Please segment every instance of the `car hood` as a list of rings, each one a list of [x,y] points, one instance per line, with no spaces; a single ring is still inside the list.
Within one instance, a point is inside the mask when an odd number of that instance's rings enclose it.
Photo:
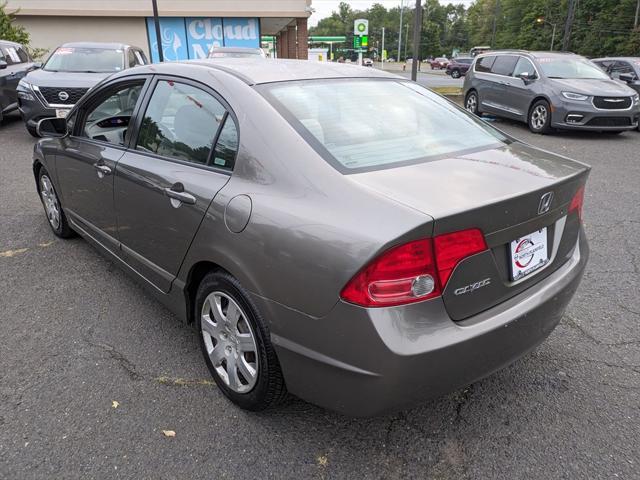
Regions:
[[[31,72],[26,76],[25,80],[34,85],[41,87],[62,87],[70,88],[74,87],[81,88],[90,88],[112,74],[112,72],[104,73],[85,73],[63,72],[55,72],[39,69]]]
[[[476,223],[485,225],[487,233],[505,227],[517,218],[518,198],[554,188],[559,184],[588,171],[589,167],[581,163],[515,141],[509,145],[412,165],[349,175],[351,180],[391,199],[428,215],[436,220],[455,217],[463,213],[477,216]],[[484,208],[495,204],[508,204],[508,211],[501,211],[498,216],[493,212],[490,218],[484,215]]]
[[[623,84],[610,79],[548,79],[561,91],[568,91],[593,96],[629,96],[637,93],[627,86]]]

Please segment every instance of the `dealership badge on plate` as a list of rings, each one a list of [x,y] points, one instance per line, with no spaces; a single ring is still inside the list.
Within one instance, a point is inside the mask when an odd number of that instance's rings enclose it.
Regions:
[[[547,227],[512,241],[510,245],[511,261],[511,276],[513,281],[517,281],[547,264],[549,260],[548,256],[547,241]]]

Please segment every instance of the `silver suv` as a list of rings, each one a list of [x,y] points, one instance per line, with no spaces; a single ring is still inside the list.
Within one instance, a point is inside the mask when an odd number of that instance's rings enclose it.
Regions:
[[[477,57],[465,78],[464,85],[465,109],[476,114],[489,113],[526,122],[533,133],[548,133],[554,128],[605,131],[616,133],[636,128],[640,115],[639,95],[629,87],[611,79],[599,68],[584,57],[569,53],[513,51],[495,51]]]

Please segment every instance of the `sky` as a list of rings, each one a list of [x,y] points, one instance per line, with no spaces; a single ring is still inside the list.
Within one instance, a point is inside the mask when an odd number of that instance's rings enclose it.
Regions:
[[[315,26],[323,18],[330,16],[333,11],[337,11],[340,0],[312,0],[312,7],[315,11],[309,19],[309,26]],[[401,0],[350,0],[348,2],[354,10],[362,10],[366,9],[375,3],[379,3],[385,6],[387,9],[399,6]],[[472,3],[473,0],[446,0],[440,2],[443,3],[463,4],[467,6]],[[415,0],[404,0],[404,5],[407,6],[411,5],[413,7],[415,4]]]

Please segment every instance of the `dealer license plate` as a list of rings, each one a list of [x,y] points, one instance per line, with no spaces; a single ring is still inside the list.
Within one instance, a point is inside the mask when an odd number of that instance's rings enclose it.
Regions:
[[[66,118],[70,110],[68,109],[56,109],[56,117],[59,118]]]
[[[546,265],[549,261],[549,257],[547,243],[547,229],[546,227],[514,240],[510,243],[511,265],[511,278],[514,282],[523,278]]]

